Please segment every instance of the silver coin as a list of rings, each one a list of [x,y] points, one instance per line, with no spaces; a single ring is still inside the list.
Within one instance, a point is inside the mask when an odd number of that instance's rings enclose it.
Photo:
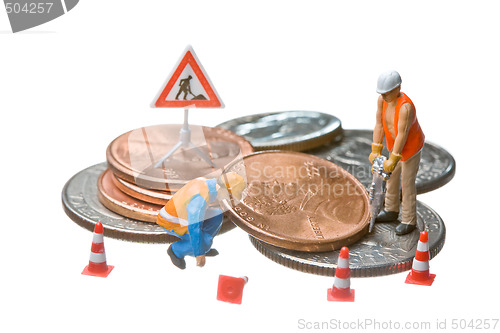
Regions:
[[[438,214],[425,204],[417,202],[417,229],[408,234],[400,236],[396,235],[394,230],[397,223],[377,223],[372,232],[353,245],[349,246],[351,277],[369,277],[393,274],[411,269],[412,263],[416,250],[420,231],[427,230],[429,237],[429,253],[431,258],[437,255],[443,247],[445,240],[445,227],[444,223]],[[320,275],[334,276],[340,250],[318,253],[304,252],[289,250],[273,246],[258,240],[250,236],[251,242],[259,251],[272,260],[287,267],[304,272]]]
[[[312,111],[286,111],[282,112],[278,112],[257,114],[234,119],[216,126],[232,131],[248,140],[256,150],[286,150],[301,151],[314,148],[332,140],[336,137],[342,135],[341,121],[337,118],[328,114]]]
[[[178,240],[178,238],[168,235],[164,229],[157,224],[144,222],[128,218],[117,214],[109,210],[100,203],[98,199],[97,181],[99,176],[107,167],[107,163],[101,163],[83,170],[72,177],[65,185],[62,192],[62,201],[65,212],[75,223],[88,230],[93,231],[95,224],[100,221],[103,224],[105,236],[129,241],[149,243],[169,243]],[[233,229],[234,225],[225,217],[220,233]]]
[[[368,157],[371,152],[371,148],[373,132],[369,130],[344,130],[344,136],[315,149],[309,150],[305,152],[325,159],[331,161],[345,169],[354,176],[368,189],[372,180],[371,167]],[[432,143],[426,142],[423,148],[416,181],[417,191],[420,194],[434,190],[448,183],[454,176],[456,167],[454,157],[444,149]],[[383,154],[388,157],[389,155],[384,143],[384,147]]]

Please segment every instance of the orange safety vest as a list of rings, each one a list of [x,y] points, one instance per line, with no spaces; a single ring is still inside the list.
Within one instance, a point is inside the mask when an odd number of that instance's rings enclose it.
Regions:
[[[406,142],[401,153],[403,161],[407,160],[421,150],[424,144],[425,137],[416,117],[416,110],[414,105],[410,98],[405,94],[401,92],[401,97],[399,97],[395,108],[394,125],[395,136],[397,137],[398,131],[399,112],[402,105],[409,102],[413,110],[413,117]],[[395,140],[388,129],[385,119],[385,114],[387,106],[387,102],[383,101],[383,108],[382,119],[388,151],[392,151]]]
[[[211,196],[207,183],[205,179],[199,178],[192,180],[174,194],[173,196],[162,209],[166,215],[170,216],[171,221],[161,216],[161,211],[158,215],[156,223],[164,228],[168,230],[172,230],[179,235],[183,235],[188,233],[188,225],[186,208],[194,195],[199,194],[209,203]]]

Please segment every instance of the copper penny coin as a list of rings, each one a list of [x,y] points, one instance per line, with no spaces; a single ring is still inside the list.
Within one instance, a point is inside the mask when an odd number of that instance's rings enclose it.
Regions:
[[[173,194],[169,192],[157,190],[153,190],[140,187],[134,184],[128,182],[117,177],[113,173],[112,177],[113,184],[121,191],[130,196],[139,200],[158,205],[164,206],[169,201]]]
[[[253,152],[253,148],[248,141],[228,130],[223,129],[190,125],[191,141],[195,146],[212,160],[216,167],[214,168],[201,158],[193,148],[181,148],[164,162],[161,168],[154,168],[155,164],[173,148],[179,141],[181,125],[166,124],[140,128],[126,133],[113,140],[109,145],[106,154],[109,167],[116,176],[144,188],[160,190],[178,189],[190,180],[199,177],[213,178],[219,175],[222,169],[235,160]]]
[[[105,207],[118,214],[134,219],[142,221],[155,223],[159,212],[163,206],[146,202],[144,201],[138,200],[126,194],[118,189],[113,182],[113,173],[108,169],[103,172],[99,178],[97,183],[99,200]]]
[[[333,163],[312,155],[296,152],[274,151],[264,151],[247,156],[229,166],[226,170],[246,174],[247,186],[243,200],[232,208],[227,202],[223,202],[234,223],[257,239],[282,248],[310,252],[329,251],[354,243],[367,233],[369,220],[369,204],[367,191],[357,179],[346,171]]]

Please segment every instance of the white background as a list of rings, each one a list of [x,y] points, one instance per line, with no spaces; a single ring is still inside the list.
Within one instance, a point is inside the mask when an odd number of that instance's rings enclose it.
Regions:
[[[362,320],[431,322],[434,332],[436,320],[446,320],[450,332],[452,319],[499,318],[498,241],[499,141],[497,137],[499,118],[499,3],[490,1],[154,1],[82,0],[71,12],[53,21],[20,34],[11,34],[6,12],[0,9],[0,100],[1,184],[0,331],[7,332],[189,332],[205,330],[212,332],[301,332],[299,321]],[[77,226],[64,214],[60,200],[61,188],[72,175],[105,159],[105,150],[110,140],[131,129],[154,124],[182,122],[183,111],[174,109],[151,109],[149,105],[188,43],[192,45],[226,106],[225,110],[203,109],[191,111],[191,123],[212,126],[232,118],[254,113],[285,110],[315,110],[333,114],[342,119],[344,128],[373,128],[376,104],[375,81],[381,72],[394,68],[402,74],[404,90],[416,104],[419,120],[428,140],[446,148],[457,160],[457,174],[451,183],[436,191],[418,197],[440,214],[448,227],[444,250],[431,262],[431,272],[438,275],[432,288],[403,284],[407,273],[381,277],[351,279],[351,285],[356,291],[356,303],[330,303],[324,298],[334,278],[309,275],[277,265],[253,249],[246,234],[238,229],[216,238],[214,246],[222,253],[201,269],[188,257],[186,271],[176,270],[166,254],[167,245],[139,244],[105,238],[108,263],[117,266],[106,280],[79,275],[90,257],[91,233]],[[249,276],[241,306],[215,301],[218,275]]]

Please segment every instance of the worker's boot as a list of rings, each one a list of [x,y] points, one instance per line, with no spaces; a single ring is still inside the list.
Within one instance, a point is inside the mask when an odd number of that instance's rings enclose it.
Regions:
[[[396,226],[395,231],[396,235],[404,235],[409,233],[416,229],[416,225],[412,224],[402,223],[400,223]]]
[[[214,257],[218,255],[220,253],[214,248],[212,248],[204,255],[210,257]]]
[[[173,264],[177,267],[181,269],[185,269],[186,268],[186,264],[184,258],[178,258],[174,253],[172,249],[172,245],[170,245],[167,251],[167,253],[170,257]]]
[[[378,215],[375,220],[375,222],[392,222],[397,221],[399,216],[399,212],[386,211],[384,208]]]

